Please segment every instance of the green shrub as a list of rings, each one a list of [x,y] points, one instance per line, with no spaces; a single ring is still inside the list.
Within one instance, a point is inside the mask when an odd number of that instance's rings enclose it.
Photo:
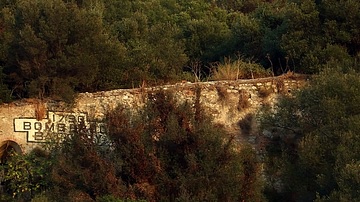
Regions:
[[[0,166],[0,172],[3,172],[4,174],[2,183],[4,184],[4,193],[1,193],[1,195],[8,195],[17,200],[29,200],[35,195],[40,193],[49,186],[50,182],[50,170],[52,163],[50,158],[48,154],[40,149],[36,148],[32,152],[27,155],[22,155],[14,152],[11,155],[4,164]]]
[[[359,115],[360,111],[360,74],[352,70],[346,70],[328,69],[312,79],[309,85],[293,96],[283,98],[268,115],[263,117],[262,124],[266,130],[271,131],[272,135],[267,146],[267,161],[266,170],[268,178],[283,184],[282,190],[276,189],[276,183],[272,183],[271,189],[286,201],[292,200],[301,201],[350,201],[359,201],[360,197],[358,189],[359,185],[360,139],[359,133],[360,129]],[[276,195],[273,191],[272,198]]]

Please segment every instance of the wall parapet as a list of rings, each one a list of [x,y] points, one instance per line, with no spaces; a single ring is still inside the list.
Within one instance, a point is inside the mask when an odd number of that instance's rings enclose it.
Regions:
[[[126,89],[121,89],[91,93],[80,93],[72,106],[50,100],[45,102],[32,99],[17,101],[12,103],[0,105],[0,147],[2,142],[9,140],[14,141],[20,145],[25,153],[44,141],[35,141],[42,138],[41,134],[46,126],[54,132],[65,132],[67,127],[69,130],[73,121],[78,117],[89,122],[89,127],[97,127],[97,130],[104,130],[96,125],[90,126],[94,121],[103,119],[108,111],[114,109],[120,105],[130,109],[139,109],[145,104],[149,94],[153,93],[159,90],[169,91],[174,94],[174,97],[181,102],[195,103],[196,90],[201,89],[200,101],[206,112],[212,116],[217,124],[221,124],[230,132],[242,137],[255,132],[255,130],[249,132],[248,127],[244,125],[244,120],[249,121],[247,124],[254,124],[251,120],[259,108],[265,105],[274,105],[280,96],[291,93],[305,85],[308,79],[307,75],[287,75],[285,76],[245,80],[227,81],[216,81],[193,83],[179,83],[172,85],[166,85],[146,88]]]

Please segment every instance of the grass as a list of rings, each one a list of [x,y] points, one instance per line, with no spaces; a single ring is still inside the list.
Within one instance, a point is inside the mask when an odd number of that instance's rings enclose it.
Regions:
[[[222,63],[215,64],[212,68],[213,69],[213,73],[211,77],[212,80],[228,80],[249,79],[253,79],[257,78],[268,77],[272,75],[270,71],[266,70],[259,64],[254,63],[250,61],[248,62],[245,61],[241,59],[242,58],[233,61],[229,58],[225,58],[224,62]]]

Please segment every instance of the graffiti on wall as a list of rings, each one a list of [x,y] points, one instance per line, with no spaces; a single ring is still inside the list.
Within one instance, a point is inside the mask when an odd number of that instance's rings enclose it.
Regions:
[[[105,141],[106,137],[106,127],[104,123],[94,121],[90,121],[88,118],[87,113],[77,113],[59,112],[55,112],[49,111],[46,118],[39,120],[35,118],[22,118],[24,117],[14,119],[14,132],[26,132],[27,136],[27,142],[43,143],[55,139],[63,139],[65,136],[70,135],[77,131],[83,132],[89,135],[89,138],[92,138],[96,142],[100,143]]]

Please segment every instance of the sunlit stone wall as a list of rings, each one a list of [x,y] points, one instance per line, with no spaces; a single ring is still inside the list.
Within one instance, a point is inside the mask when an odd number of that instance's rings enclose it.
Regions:
[[[17,101],[9,104],[4,104],[0,105],[0,146],[8,141],[15,142],[19,145],[23,152],[27,152],[54,136],[61,137],[76,129],[75,128],[79,122],[85,122],[84,129],[96,134],[95,139],[100,142],[104,137],[106,133],[106,124],[101,121],[107,112],[114,109],[119,105],[134,110],[140,109],[146,101],[148,95],[157,91],[162,90],[171,92],[179,102],[186,102],[194,103],[196,96],[196,90],[200,90],[200,102],[208,114],[212,116],[217,124],[222,125],[232,134],[236,135],[239,141],[243,141],[254,142],[256,138],[256,113],[263,106],[267,105],[272,106],[277,101],[279,97],[293,92],[299,89],[307,83],[307,77],[300,75],[288,75],[286,76],[247,80],[227,81],[218,81],[194,83],[182,83],[148,88],[124,89],[92,93],[83,93],[79,94],[74,104],[68,105],[60,102],[33,100],[35,99]]]

